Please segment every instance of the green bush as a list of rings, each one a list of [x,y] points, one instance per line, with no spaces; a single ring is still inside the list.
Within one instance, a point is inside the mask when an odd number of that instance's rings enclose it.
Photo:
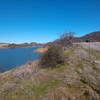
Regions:
[[[47,51],[40,57],[40,66],[46,68],[54,68],[59,64],[63,64],[65,60],[64,54],[63,53],[63,49],[59,46],[55,46],[53,47],[49,47]]]

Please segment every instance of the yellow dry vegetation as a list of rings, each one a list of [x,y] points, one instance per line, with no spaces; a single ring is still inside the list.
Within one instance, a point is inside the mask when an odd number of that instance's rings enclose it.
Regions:
[[[39,48],[35,50],[34,51],[34,52],[38,52],[43,53],[47,51],[48,49],[48,47],[43,47]]]

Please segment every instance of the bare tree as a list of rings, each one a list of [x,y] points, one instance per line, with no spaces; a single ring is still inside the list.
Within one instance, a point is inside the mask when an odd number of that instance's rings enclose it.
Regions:
[[[62,34],[61,33],[60,39],[62,40],[63,44],[70,45],[72,44],[75,33],[76,32],[66,32]]]
[[[76,32],[66,32],[62,34],[61,34],[60,38],[66,38],[66,37],[70,39],[72,39],[74,37],[75,33]]]

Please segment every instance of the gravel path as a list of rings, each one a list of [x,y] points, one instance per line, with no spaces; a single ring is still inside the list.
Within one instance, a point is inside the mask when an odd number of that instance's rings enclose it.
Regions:
[[[83,42],[79,43],[75,43],[73,44],[81,46],[85,48],[89,48],[89,47],[96,50],[100,50],[100,42],[93,42],[85,43],[87,42]]]

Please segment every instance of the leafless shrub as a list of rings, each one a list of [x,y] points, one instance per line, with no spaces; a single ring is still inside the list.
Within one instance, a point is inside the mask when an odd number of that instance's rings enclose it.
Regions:
[[[68,47],[72,46],[72,44],[74,37],[75,32],[66,32],[60,35],[60,38],[53,42],[53,44],[55,44],[59,45],[63,47]]]

